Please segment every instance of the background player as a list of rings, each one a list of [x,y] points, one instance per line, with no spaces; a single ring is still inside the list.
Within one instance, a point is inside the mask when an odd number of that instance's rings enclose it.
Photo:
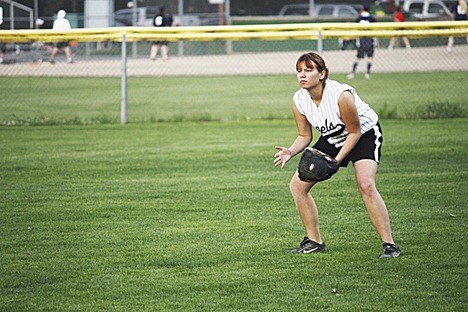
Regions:
[[[367,67],[365,75],[365,79],[369,79],[371,74],[371,70],[374,52],[376,45],[376,38],[363,37],[358,39],[356,43],[357,47],[357,56],[352,66],[352,70],[347,76],[348,79],[353,79],[359,64],[359,61],[366,56],[367,58]],[[358,17],[357,22],[362,23],[366,23],[377,22],[374,16],[370,14],[370,5],[366,4],[363,8]]]
[[[66,42],[57,42],[55,43],[51,53],[50,59],[50,63],[53,64],[55,63],[55,58],[60,49],[64,49],[65,54],[66,54],[68,64],[69,63],[73,63],[73,61],[70,47],[68,41],[64,41]],[[64,31],[70,30],[71,26],[68,19],[65,18],[66,14],[65,10],[59,10],[57,14],[57,19],[54,21],[53,26],[53,30]]]
[[[153,20],[153,25],[156,27],[168,27],[172,26],[173,20],[172,16],[165,13],[165,7],[161,6],[158,13]],[[161,48],[161,54],[162,60],[168,60],[168,41],[154,41],[151,48],[150,59],[152,60],[156,60],[159,48]]]

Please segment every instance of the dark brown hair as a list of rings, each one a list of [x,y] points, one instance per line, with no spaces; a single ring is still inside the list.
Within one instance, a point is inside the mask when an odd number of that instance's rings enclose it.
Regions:
[[[325,77],[323,81],[324,84],[329,75],[329,69],[328,69],[324,60],[319,54],[312,52],[307,52],[309,53],[302,54],[298,59],[296,63],[296,70],[300,69],[299,68],[299,63],[303,63],[308,67],[313,68],[315,67],[319,73],[325,71]]]

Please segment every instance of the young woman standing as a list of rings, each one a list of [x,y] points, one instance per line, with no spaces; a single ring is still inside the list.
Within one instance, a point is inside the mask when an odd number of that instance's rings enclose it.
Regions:
[[[387,208],[376,187],[375,180],[380,158],[381,144],[383,140],[377,114],[362,100],[351,86],[337,82],[328,78],[329,71],[322,57],[316,53],[310,52],[300,56],[296,63],[297,77],[301,89],[296,92],[293,97],[292,109],[298,131],[298,136],[289,148],[276,146],[278,151],[275,155],[274,165],[283,168],[290,159],[304,150],[312,141],[312,126],[322,134],[313,147],[334,157],[341,166],[347,166],[350,161],[353,163],[358,187],[372,223],[383,241],[383,252],[380,258],[392,258],[400,256],[400,250],[393,240]],[[299,247],[290,251],[294,253],[309,253],[326,251],[326,247],[321,237],[319,229],[318,210],[310,191],[316,183],[300,181],[297,170],[290,181],[290,189],[307,234]]]

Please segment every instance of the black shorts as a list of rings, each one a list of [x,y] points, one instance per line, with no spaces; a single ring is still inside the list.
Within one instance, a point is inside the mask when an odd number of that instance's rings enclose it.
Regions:
[[[379,163],[381,155],[381,148],[383,140],[382,131],[379,123],[372,129],[363,134],[356,145],[351,151],[343,160],[339,166],[346,167],[350,161],[354,163],[360,160],[365,159],[369,159],[373,160],[378,163]],[[339,152],[341,148],[337,148],[329,143],[326,139],[321,136],[318,140],[312,147],[328,154],[334,158]]]
[[[364,58],[364,56],[371,57],[373,57],[374,51],[374,47],[359,47],[357,50],[357,58],[360,59]]]
[[[54,47],[57,47],[58,49],[62,49],[68,46],[69,46],[69,42],[56,42],[55,44],[54,42]]]

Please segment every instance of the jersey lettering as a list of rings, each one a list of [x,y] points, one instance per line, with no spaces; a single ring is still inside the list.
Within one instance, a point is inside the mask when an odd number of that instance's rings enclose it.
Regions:
[[[330,132],[332,133],[326,136],[330,136],[335,135],[334,133],[338,133],[337,134],[343,132],[344,128],[344,126],[340,124],[336,125],[333,125],[333,123],[328,121],[326,118],[323,126],[317,126],[316,128],[321,134],[325,136],[326,133],[330,133]],[[338,131],[333,131],[338,128],[339,128]]]
[[[155,26],[161,26],[163,23],[163,17],[161,16],[157,16],[155,19],[155,23],[154,21]]]

